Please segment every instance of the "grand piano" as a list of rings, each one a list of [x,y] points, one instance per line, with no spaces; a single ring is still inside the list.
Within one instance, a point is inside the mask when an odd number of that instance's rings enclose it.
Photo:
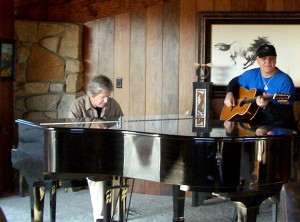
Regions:
[[[43,220],[43,203],[38,203],[41,198],[40,187],[50,184],[52,199],[51,205],[52,213],[51,220],[55,222],[55,193],[58,181],[84,178],[90,176],[101,176],[104,180],[109,180],[114,176],[119,176],[123,178],[133,178],[169,184],[173,185],[173,221],[184,221],[184,203],[185,191],[216,193],[237,203],[237,216],[240,221],[256,222],[256,217],[260,204],[269,197],[277,197],[283,184],[295,179],[294,156],[295,142],[295,131],[276,127],[256,127],[245,124],[218,120],[209,120],[202,126],[198,128],[198,120],[191,116],[183,115],[162,115],[160,116],[142,116],[99,119],[65,119],[28,121],[20,119],[16,121],[18,125],[19,141],[17,149],[12,149],[12,159],[13,167],[19,170],[29,184],[31,197],[31,213],[32,221]],[[105,220],[109,221],[107,211]]]

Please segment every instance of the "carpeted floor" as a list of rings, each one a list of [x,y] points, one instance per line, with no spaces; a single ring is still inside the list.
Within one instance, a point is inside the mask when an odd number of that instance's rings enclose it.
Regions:
[[[129,212],[128,221],[137,222],[159,222],[172,221],[172,204],[173,204],[171,196],[163,196],[139,194],[134,193],[132,196]],[[92,211],[89,194],[89,191],[86,189],[75,192],[69,191],[64,193],[64,189],[59,189],[57,195],[57,211],[56,221],[61,222],[93,222]],[[206,200],[204,206],[194,207],[191,206],[191,198],[186,198],[185,207],[185,222],[231,222],[233,218],[235,208],[235,204],[229,201],[216,198]],[[0,197],[0,205],[8,221],[9,222],[29,222],[30,220],[29,196],[21,197],[16,193],[6,193]],[[257,222],[265,222],[272,221],[272,206],[270,201],[265,201],[261,206],[259,216],[258,214]],[[49,195],[47,192],[45,206],[44,221],[50,221],[49,212]],[[129,201],[130,197],[126,199]]]

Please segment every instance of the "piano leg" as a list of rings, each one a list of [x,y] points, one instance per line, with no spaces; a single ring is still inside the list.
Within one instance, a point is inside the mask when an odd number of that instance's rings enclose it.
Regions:
[[[277,209],[279,201],[279,200],[275,198],[271,201],[273,201],[272,206],[272,222],[277,222],[277,217],[278,211]]]
[[[126,179],[122,178],[123,177],[118,177],[118,179],[115,179],[115,184],[111,181],[105,181],[105,185],[104,190],[105,193],[104,198],[104,203],[105,203],[103,207],[104,213],[104,221],[107,222],[113,221],[111,217],[113,217],[112,213],[112,209],[113,209],[113,213],[118,208],[119,219],[120,221],[124,221],[124,214],[126,206],[126,198],[128,189],[128,185],[126,183]],[[113,193],[117,188],[118,192]],[[113,195],[117,194],[117,196]]]
[[[259,210],[259,206],[246,207],[243,203],[239,202],[236,202],[237,210],[238,221],[244,221],[251,222],[255,222],[256,220],[257,215]]]
[[[43,220],[44,206],[45,192],[48,186],[49,186],[50,194],[50,222],[55,222],[56,218],[56,199],[57,181],[51,181],[47,182],[41,181],[42,182],[37,182],[31,183],[33,182],[28,182],[29,189],[30,193],[30,197],[31,217],[31,221],[34,222],[42,222]]]
[[[123,210],[124,210],[123,207],[123,200],[122,195],[123,191],[121,188],[119,191],[119,196],[121,200],[116,203],[119,204],[119,215],[120,221],[124,221],[124,217]]]
[[[173,222],[180,222],[184,221],[184,214],[185,196],[185,191],[180,190],[180,186],[178,185],[173,185]]]
[[[56,181],[50,181],[49,186],[50,184],[50,222],[55,222],[56,218],[56,193],[58,185],[58,182]]]
[[[43,221],[44,203],[45,191],[45,187],[43,182],[37,182],[33,184],[29,184],[29,190],[31,190],[30,196],[31,214],[31,221],[34,222],[38,221],[41,222]]]
[[[207,198],[211,198],[212,196],[212,194],[211,193],[203,192],[192,191],[192,205],[193,207],[197,207],[205,204],[204,203],[204,202]]]
[[[103,212],[104,210],[104,222],[110,222],[111,214],[112,198],[112,188],[111,190],[112,182],[110,181],[105,181],[104,192],[105,192],[104,199]]]
[[[22,197],[26,196],[25,195],[23,185],[25,183],[25,179],[21,173],[19,175],[19,195]]]
[[[124,221],[124,216],[126,212],[125,213],[126,209],[126,199],[128,190],[127,179],[120,178],[120,184],[121,188],[120,189],[120,193],[119,195],[121,200],[119,202],[119,207],[120,221]]]
[[[237,208],[237,216],[238,221],[256,222],[257,216],[261,203],[268,198],[275,198],[275,193],[272,195],[264,194],[260,194],[248,196],[238,197],[231,198],[232,201],[235,201]],[[276,222],[277,218],[276,216],[272,214],[272,222]],[[273,200],[272,206],[274,211],[274,203],[276,208],[277,207],[275,202]],[[277,214],[278,213],[273,211],[273,213]]]

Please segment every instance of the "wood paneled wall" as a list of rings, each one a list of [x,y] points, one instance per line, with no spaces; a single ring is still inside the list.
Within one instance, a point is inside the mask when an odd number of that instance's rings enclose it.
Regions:
[[[192,84],[196,79],[194,63],[198,61],[198,39],[197,12],[244,11],[300,11],[300,1],[292,0],[216,0],[173,0],[171,1],[163,1],[145,9],[105,18],[85,23],[84,42],[84,50],[85,72],[86,82],[92,76],[100,73],[108,76],[115,82],[117,78],[123,78],[123,88],[115,88],[113,95],[120,103],[125,115],[137,115],[182,113],[191,112],[192,108]],[[134,188],[136,192],[159,194],[170,194],[171,190],[169,186],[142,181],[138,181]],[[218,116],[223,99],[216,99],[212,102],[214,107],[213,115]]]
[[[196,80],[194,63],[197,59],[196,24],[196,1],[189,1],[189,4],[180,4],[179,0],[156,4],[146,9],[102,19],[86,23],[84,39],[84,56],[87,81],[89,77],[99,73],[107,75],[115,82],[117,78],[123,78],[123,88],[115,88],[113,97],[119,101],[121,105],[125,115],[145,115],[158,114],[181,113],[190,112],[192,103],[191,94],[192,82]]]

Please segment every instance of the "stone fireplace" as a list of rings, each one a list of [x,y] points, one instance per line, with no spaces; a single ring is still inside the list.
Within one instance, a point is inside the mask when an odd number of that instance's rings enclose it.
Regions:
[[[83,87],[82,47],[82,25],[70,23],[55,23],[35,21],[25,21],[15,20],[15,27],[16,53],[16,72],[14,86],[14,118],[31,119],[49,119],[64,118],[68,117],[69,108],[72,102],[78,97],[84,94]]]

